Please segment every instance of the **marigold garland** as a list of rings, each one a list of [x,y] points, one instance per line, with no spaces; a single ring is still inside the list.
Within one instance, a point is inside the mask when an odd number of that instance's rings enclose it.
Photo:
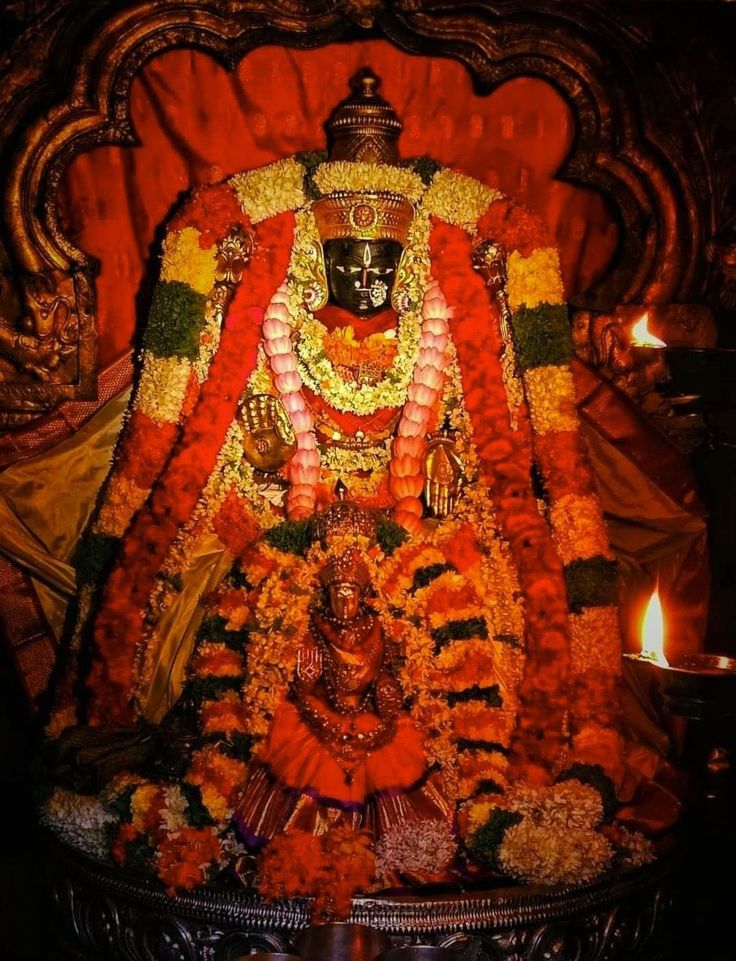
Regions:
[[[463,370],[466,401],[478,454],[494,502],[499,506],[502,529],[508,539],[525,600],[527,660],[519,693],[522,708],[514,740],[515,765],[519,774],[551,770],[563,744],[563,723],[567,702],[565,687],[569,660],[565,592],[562,569],[544,521],[539,514],[530,481],[532,455],[530,430],[524,409],[520,409],[517,430],[511,429],[500,360],[504,347],[500,336],[497,305],[489,303],[481,278],[471,269],[470,242],[466,235],[443,224],[435,224],[431,244],[439,280],[451,304],[466,321],[463,330],[473,334],[461,338],[459,329],[455,334],[458,356]],[[482,336],[485,348],[481,357],[475,343]]]
[[[611,665],[617,662],[620,652],[618,608],[613,606],[587,608],[578,613],[570,614],[571,664],[573,672],[581,674],[593,669],[605,676],[611,669]]]
[[[256,224],[302,206],[306,200],[303,189],[304,167],[295,158],[287,158],[264,167],[234,175],[229,182],[232,186],[244,212],[248,215],[252,223]]]
[[[475,229],[476,223],[492,202],[500,196],[499,191],[485,185],[474,178],[461,174],[453,170],[441,169],[434,177],[422,200],[422,206],[425,212],[450,224],[458,226],[470,231]]]
[[[144,367],[136,397],[137,410],[159,423],[168,422],[174,423],[178,421],[191,376],[192,366],[187,358],[178,356],[153,358],[149,353],[144,362]]]
[[[262,308],[253,307],[254,292],[245,281],[239,289],[226,321],[221,342],[195,410],[187,423],[177,452],[168,465],[149,505],[137,515],[124,545],[122,561],[113,573],[107,586],[104,601],[94,627],[95,655],[89,678],[91,696],[89,723],[129,723],[134,714],[129,699],[133,685],[134,655],[143,625],[144,613],[157,571],[177,533],[177,526],[188,519],[211,472],[220,446],[233,417],[238,399],[255,363]],[[258,239],[265,246],[273,246],[270,265],[272,276],[286,270],[286,262],[275,254],[283,248],[274,242],[289,230],[289,217],[285,215],[282,221],[271,221]]]
[[[560,304],[564,302],[564,291],[561,278],[558,252],[555,247],[537,248],[529,257],[522,257],[518,251],[512,250],[507,259],[507,292],[509,305],[513,311],[522,306],[533,308],[540,304]]]
[[[539,248],[549,247],[551,242],[547,229],[540,216],[512,199],[498,195],[489,206],[478,221],[478,235],[492,240],[508,252],[518,251],[522,257],[527,257]]]
[[[269,900],[297,897],[312,897],[311,914],[313,924],[332,919],[346,919],[350,913],[353,894],[370,890],[375,883],[375,860],[367,833],[356,832],[344,827],[332,827],[324,834],[317,837],[301,830],[292,830],[272,840],[266,847],[260,858],[257,884],[259,892]]]
[[[174,281],[185,283],[198,294],[208,295],[215,283],[216,251],[214,244],[204,249],[200,245],[200,233],[194,227],[188,226],[179,231],[169,231],[163,245],[162,268],[160,278],[161,282]]]
[[[599,500],[591,495],[584,497],[574,494],[569,494],[553,502],[550,511],[550,520],[557,549],[563,563],[567,564],[576,559],[588,559],[596,555],[603,555],[610,551]]]
[[[568,366],[545,365],[527,370],[524,374],[524,383],[536,433],[574,431],[578,429],[579,421],[575,405],[575,389],[571,370]]]

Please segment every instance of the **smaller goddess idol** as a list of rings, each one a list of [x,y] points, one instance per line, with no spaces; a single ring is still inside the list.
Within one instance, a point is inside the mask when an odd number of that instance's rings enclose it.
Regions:
[[[258,847],[280,833],[294,829],[320,834],[333,826],[348,826],[354,830],[368,829],[374,837],[405,821],[452,821],[452,814],[428,768],[423,735],[403,706],[401,686],[391,670],[395,654],[375,611],[369,606],[370,574],[357,549],[349,548],[331,556],[318,572],[322,596],[309,609],[309,629],[296,651],[296,670],[288,699],[278,707],[267,737],[251,765],[247,787],[233,819],[248,844]],[[323,538],[348,527],[367,534],[370,542],[375,524],[370,514],[343,498],[318,516]]]

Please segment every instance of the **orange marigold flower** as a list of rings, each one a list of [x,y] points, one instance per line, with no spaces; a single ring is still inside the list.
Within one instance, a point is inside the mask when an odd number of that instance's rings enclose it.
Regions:
[[[245,662],[242,654],[229,648],[225,644],[201,644],[190,663],[190,672],[192,676],[203,676],[234,677],[243,675],[245,668]]]
[[[170,894],[175,894],[177,890],[190,889],[204,882],[213,863],[218,863],[222,853],[219,839],[212,828],[186,828],[181,831],[163,838],[158,848],[156,871]]]
[[[462,610],[472,606],[480,607],[480,601],[471,583],[467,582],[449,585],[439,584],[437,588],[431,592],[427,600],[426,609],[427,616],[433,613],[445,613],[448,620],[452,619],[454,611]]]
[[[258,889],[265,898],[276,899],[314,895],[325,879],[325,865],[322,845],[319,838],[306,831],[294,830],[275,838],[267,845],[260,857],[257,884]]]
[[[160,826],[161,813],[165,804],[165,796],[162,786],[157,784],[143,784],[137,787],[131,798],[132,817],[133,825],[140,831],[151,834],[155,832]]]
[[[227,495],[213,521],[213,529],[222,543],[236,556],[242,556],[253,543],[260,532],[259,526],[249,509],[246,502],[232,489]]]
[[[207,787],[218,792],[228,807],[232,806],[244,785],[247,769],[244,763],[223,754],[214,746],[209,745],[194,753],[192,763],[186,776],[186,780],[201,787]]]
[[[257,886],[262,896],[272,899],[313,896],[312,921],[347,917],[350,913],[352,898],[357,892],[368,890],[375,881],[375,862],[368,833],[354,831],[348,827],[334,827],[318,838],[305,831],[295,830],[274,839],[268,844],[261,856]]]
[[[239,696],[236,692],[230,692],[217,700],[207,701],[202,704],[200,715],[202,723],[203,734],[218,734],[245,733],[247,729],[245,722],[243,705]]]
[[[122,865],[127,860],[128,852],[128,844],[140,837],[140,833],[135,825],[129,821],[120,825],[116,836],[111,845],[111,852],[115,861]]]
[[[482,556],[477,544],[474,530],[470,524],[465,524],[453,535],[452,539],[442,546],[448,562],[453,564],[459,572],[464,572],[481,560]]]

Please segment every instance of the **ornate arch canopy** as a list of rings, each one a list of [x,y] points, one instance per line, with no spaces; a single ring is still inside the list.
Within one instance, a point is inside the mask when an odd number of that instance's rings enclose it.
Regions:
[[[717,184],[700,127],[688,121],[687,90],[669,70],[650,65],[651,36],[646,27],[624,25],[599,4],[561,4],[547,0],[522,6],[506,0],[450,3],[433,0],[210,0],[139,0],[93,4],[70,0],[41,6],[31,27],[19,36],[1,63],[0,154],[2,213],[0,232],[0,426],[11,427],[30,422],[66,399],[95,397],[95,263],[64,234],[57,207],[57,190],[64,171],[74,156],[101,144],[136,145],[130,114],[130,87],[137,72],[154,54],[186,45],[206,50],[231,70],[247,52],[267,43],[302,48],[378,36],[409,52],[454,58],[466,65],[479,93],[488,93],[504,81],[521,76],[539,77],[554,85],[572,107],[576,125],[576,140],[557,177],[600,190],[611,200],[621,227],[621,249],[606,276],[581,299],[580,307],[611,310],[617,304],[703,300],[712,272],[702,254],[716,227]],[[683,108],[669,110],[663,123],[660,104],[680,102]],[[641,63],[650,63],[644,83]]]

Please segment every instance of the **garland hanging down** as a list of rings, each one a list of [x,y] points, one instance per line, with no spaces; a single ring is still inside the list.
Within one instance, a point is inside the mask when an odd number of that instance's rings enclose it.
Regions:
[[[468,177],[422,163],[400,168],[348,163],[306,163],[295,157],[200,190],[171,226],[144,344],[140,381],[90,536],[78,624],[92,617],[91,666],[86,679],[89,723],[127,725],[140,713],[132,693],[141,690],[151,627],[173,595],[197,533],[212,528],[232,554],[267,572],[273,558],[256,541],[278,520],[278,508],[263,507],[249,474],[237,466],[242,437],[237,428],[237,405],[246,388],[279,395],[293,427],[298,451],[287,468],[286,516],[304,523],[321,502],[330,472],[322,465],[304,385],[336,410],[364,416],[383,406],[402,408],[386,466],[369,495],[382,498],[411,538],[373,571],[393,609],[383,609],[384,626],[405,652],[402,682],[420,725],[436,732],[428,746],[459,802],[505,790],[510,778],[548,785],[564,766],[579,762],[621,777],[615,690],[619,659],[613,566],[575,411],[570,339],[556,254],[537,218]],[[407,304],[400,314],[395,353],[377,385],[357,392],[342,380],[324,349],[326,332],[309,308],[314,238],[309,199],[338,188],[350,190],[390,190],[408,197],[418,210],[405,253]],[[263,631],[244,697],[229,689],[200,718],[208,732],[228,722],[232,733],[259,737],[290,675],[288,648]],[[469,481],[454,517],[428,536],[421,522],[425,435],[447,416],[458,431]],[[472,264],[472,247],[488,237],[505,249],[511,340],[504,340],[503,305],[490,297]],[[193,662],[235,671],[237,657],[202,642]],[[277,561],[305,596],[313,554],[298,562]],[[250,615],[277,601],[267,573],[259,597],[240,598]],[[238,265],[225,253],[238,230],[250,239]],[[53,722],[57,731],[72,719],[71,684]],[[532,466],[538,466],[544,486],[543,514],[531,482]],[[226,812],[235,790],[221,793],[210,814]],[[511,579],[494,592],[488,574],[501,570]],[[222,283],[230,277],[232,299],[223,310]],[[499,671],[508,677],[503,693],[497,686]],[[303,605],[290,599],[297,622]]]

